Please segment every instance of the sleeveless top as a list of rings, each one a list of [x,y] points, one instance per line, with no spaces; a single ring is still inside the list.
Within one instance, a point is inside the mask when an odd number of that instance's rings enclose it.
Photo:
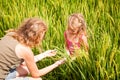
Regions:
[[[80,42],[75,43],[75,45],[73,45],[73,44],[67,37],[66,31],[65,30],[64,34],[66,45],[66,47],[69,51],[71,56],[73,54],[74,50],[74,46],[78,46],[76,47],[80,48]],[[81,34],[83,35],[80,35],[80,39],[78,40],[82,40],[82,36],[85,34]]]
[[[0,44],[0,80],[4,80],[5,78],[8,74],[10,70],[11,69],[15,69],[18,65],[19,67],[19,65],[22,61],[22,59],[20,59],[16,56],[15,49],[16,46],[19,42],[11,36],[10,37],[11,33],[10,33],[6,35],[2,38],[1,37]]]

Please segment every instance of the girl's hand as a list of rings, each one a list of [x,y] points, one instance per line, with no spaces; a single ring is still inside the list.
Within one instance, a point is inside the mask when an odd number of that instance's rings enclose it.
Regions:
[[[43,53],[46,57],[48,57],[55,56],[57,51],[55,50],[48,50]]]

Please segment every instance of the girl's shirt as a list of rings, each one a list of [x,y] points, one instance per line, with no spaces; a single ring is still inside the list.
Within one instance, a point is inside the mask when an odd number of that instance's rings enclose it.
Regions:
[[[67,37],[66,31],[65,30],[64,35],[66,44],[66,48],[67,48],[70,54],[71,55],[72,55],[75,49],[75,47],[80,48],[81,41],[80,43],[80,41],[76,42],[73,44]],[[82,37],[85,35],[83,34],[82,33],[79,37],[79,40],[82,40]]]

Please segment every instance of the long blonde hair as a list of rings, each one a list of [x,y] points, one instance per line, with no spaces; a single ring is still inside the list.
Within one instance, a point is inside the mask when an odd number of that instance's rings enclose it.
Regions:
[[[16,33],[12,36],[19,41],[21,43],[27,46],[32,47],[37,45],[41,42],[43,38],[41,39],[42,34],[43,36],[43,31],[45,33],[47,29],[47,27],[44,21],[38,18],[29,18],[24,21],[22,23],[17,30],[13,31],[14,32]]]
[[[68,30],[69,31],[74,34],[74,31],[76,27],[79,27],[79,31],[76,33],[79,34],[84,33],[86,36],[86,27],[87,29],[86,23],[84,19],[84,16],[82,14],[78,13],[73,13],[73,14],[69,16],[68,21],[68,28],[67,26]],[[74,24],[73,24],[76,18],[77,20],[78,18],[78,23]]]

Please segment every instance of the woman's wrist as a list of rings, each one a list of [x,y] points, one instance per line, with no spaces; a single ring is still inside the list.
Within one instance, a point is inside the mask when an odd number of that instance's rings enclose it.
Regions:
[[[60,60],[55,62],[56,63],[54,63],[56,67],[60,66],[62,64],[66,61],[66,58],[64,58]]]
[[[48,53],[42,53],[43,58],[48,57],[47,54]]]
[[[35,57],[35,61],[38,61],[48,56],[44,54],[46,53],[42,53],[36,56]]]
[[[57,63],[54,63],[54,66],[55,68],[59,66]]]

